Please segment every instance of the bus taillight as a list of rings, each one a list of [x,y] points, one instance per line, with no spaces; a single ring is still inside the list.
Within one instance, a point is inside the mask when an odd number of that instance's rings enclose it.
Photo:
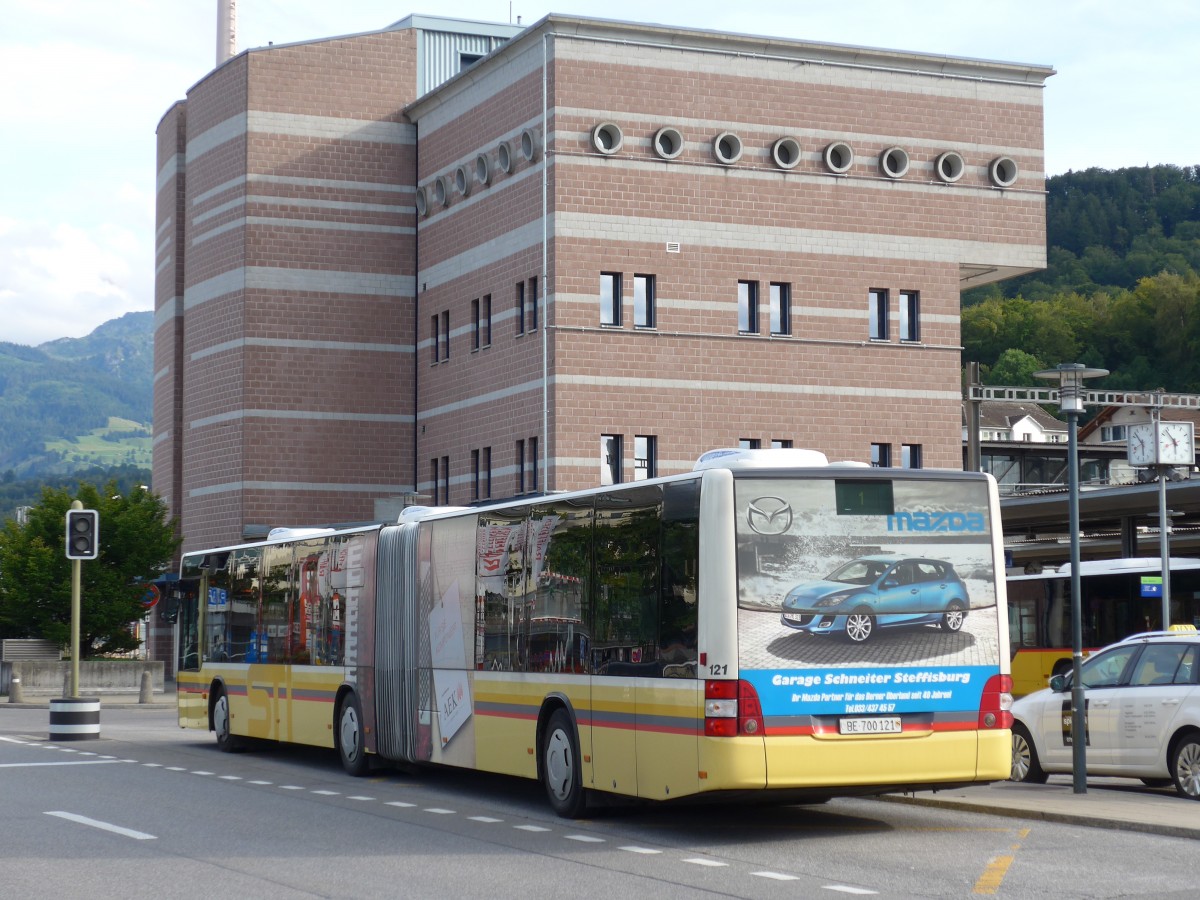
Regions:
[[[711,681],[705,681],[705,735],[718,737],[742,735],[761,735],[765,733],[760,701],[752,685],[746,681]]]
[[[1011,708],[1013,703],[1012,690],[1013,683],[1010,675],[994,675],[985,684],[981,698],[978,725],[979,729],[1007,729],[1012,727],[1013,719]]]

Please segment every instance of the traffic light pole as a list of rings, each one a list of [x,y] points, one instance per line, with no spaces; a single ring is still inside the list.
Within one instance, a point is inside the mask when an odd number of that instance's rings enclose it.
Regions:
[[[80,559],[72,559],[71,592],[71,665],[70,697],[79,697],[79,673],[81,598],[81,569],[82,563]],[[83,509],[82,503],[78,500],[74,500],[71,505],[71,509]]]

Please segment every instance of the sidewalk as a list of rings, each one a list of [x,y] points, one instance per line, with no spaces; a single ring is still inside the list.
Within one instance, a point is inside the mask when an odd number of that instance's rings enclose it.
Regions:
[[[943,807],[1032,820],[1077,824],[1195,839],[1200,840],[1200,803],[1182,798],[1173,788],[1151,789],[1134,779],[1092,777],[1087,780],[1087,794],[1074,794],[1072,776],[1052,775],[1045,785],[1009,782],[941,791],[882,797],[886,801]]]

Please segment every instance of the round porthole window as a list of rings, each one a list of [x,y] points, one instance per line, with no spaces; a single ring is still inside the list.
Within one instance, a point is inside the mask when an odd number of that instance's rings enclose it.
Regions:
[[[592,132],[592,143],[596,150],[605,155],[611,155],[616,153],[621,149],[623,142],[623,133],[619,126],[611,122],[606,122],[596,125]]]
[[[853,164],[854,158],[853,149],[846,142],[833,142],[826,147],[823,154],[824,161],[828,170],[836,174],[844,174],[849,171]]]
[[[424,217],[429,213],[428,204],[427,189],[424,187],[418,187],[415,194],[415,205],[418,216]]]
[[[723,132],[715,137],[713,141],[713,152],[716,160],[725,165],[732,165],[740,159],[743,149],[742,141],[737,135],[731,132]]]
[[[436,205],[443,207],[447,206],[449,201],[449,193],[447,189],[446,181],[445,177],[438,177],[433,184],[433,198]]]
[[[539,148],[536,134],[534,130],[526,128],[522,133],[521,138],[521,152],[525,159],[530,162],[534,162],[537,158]]]
[[[660,158],[669,160],[677,158],[682,152],[684,148],[684,141],[680,131],[673,127],[662,127],[655,135],[653,141],[654,151]]]
[[[777,166],[782,169],[791,169],[798,165],[801,157],[799,144],[794,138],[786,137],[776,141],[772,148],[772,156]]]
[[[465,197],[469,195],[471,187],[471,181],[465,166],[460,166],[455,170],[454,179],[455,188],[460,194]]]
[[[888,177],[897,179],[902,177],[907,173],[910,161],[908,153],[902,148],[897,146],[885,150],[880,157],[880,170]]]
[[[1012,186],[1018,178],[1019,172],[1018,165],[1013,159],[1006,157],[998,157],[989,164],[989,177],[993,184],[999,187],[1006,188]]]
[[[511,154],[508,142],[501,142],[497,148],[497,164],[501,171],[507,173],[511,173]]]
[[[935,164],[935,170],[939,179],[947,183],[953,183],[961,178],[965,170],[965,163],[962,156],[954,151],[946,151],[937,157]]]
[[[481,153],[476,157],[475,164],[475,179],[481,185],[487,185],[490,180],[490,164],[488,156]]]

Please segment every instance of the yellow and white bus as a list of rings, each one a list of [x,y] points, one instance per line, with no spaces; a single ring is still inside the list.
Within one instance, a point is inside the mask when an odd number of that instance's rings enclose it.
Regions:
[[[178,587],[179,725],[215,731],[222,750],[256,738],[336,748],[348,773],[365,774],[371,760],[458,766],[540,780],[559,815],[579,816],[591,791],[657,800],[767,792],[798,801],[989,782],[1009,777],[1011,704],[1000,520],[995,481],[985,474],[828,465],[823,454],[797,449],[706,453],[691,473],[467,509],[407,510],[396,525],[280,533],[268,541],[185,554]]]
[[[1046,687],[1051,676],[1070,672],[1072,665],[1071,567],[1068,563],[1034,573],[1008,575],[1007,584],[1013,694],[1018,697]],[[1134,557],[1103,560],[1088,560],[1080,562],[1080,592],[1082,619],[1082,648],[1086,654],[1137,633],[1162,630],[1162,558]],[[1191,630],[1200,625],[1200,558],[1169,558],[1168,566],[1171,606],[1168,629]]]

